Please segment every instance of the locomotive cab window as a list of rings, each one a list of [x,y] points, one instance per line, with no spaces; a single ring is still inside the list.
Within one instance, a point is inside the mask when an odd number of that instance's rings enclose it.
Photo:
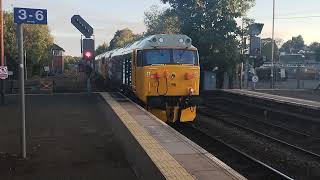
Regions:
[[[144,50],[143,53],[143,66],[154,65],[169,64],[174,65],[178,64],[193,65],[198,65],[198,56],[197,51],[185,49],[155,49],[151,50]]]
[[[157,49],[155,50],[145,50],[144,55],[144,65],[149,65],[166,64],[170,64],[171,62],[171,54],[170,50],[164,49]]]
[[[173,50],[173,60],[174,64],[184,64],[197,65],[198,63],[197,55],[196,51],[184,50]]]

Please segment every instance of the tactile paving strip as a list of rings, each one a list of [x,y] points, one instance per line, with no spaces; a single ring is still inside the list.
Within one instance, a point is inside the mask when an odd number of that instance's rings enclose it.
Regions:
[[[160,145],[145,129],[139,125],[127,111],[115,100],[111,97],[109,93],[100,93],[103,97],[111,107],[135,138],[143,148],[159,169],[166,179],[173,180],[188,180],[194,179],[193,176],[188,173],[185,168],[184,168],[167,152],[165,148]]]

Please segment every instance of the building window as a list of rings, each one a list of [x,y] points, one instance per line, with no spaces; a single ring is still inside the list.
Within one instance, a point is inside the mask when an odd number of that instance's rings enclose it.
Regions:
[[[62,56],[62,51],[58,50],[53,50],[53,56]]]

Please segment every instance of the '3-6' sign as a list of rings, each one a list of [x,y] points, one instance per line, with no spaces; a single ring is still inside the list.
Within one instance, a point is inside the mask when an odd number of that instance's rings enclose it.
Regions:
[[[38,9],[20,8],[14,8],[14,22],[18,24],[47,24],[47,10],[43,9]]]

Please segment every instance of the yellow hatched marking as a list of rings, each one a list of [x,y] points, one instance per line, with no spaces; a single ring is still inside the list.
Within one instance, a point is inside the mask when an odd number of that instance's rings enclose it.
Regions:
[[[155,140],[144,128],[139,125],[127,111],[107,93],[101,93],[101,94],[114,111],[140,144],[159,169],[166,179],[173,180],[192,180],[194,179],[175,159]]]

